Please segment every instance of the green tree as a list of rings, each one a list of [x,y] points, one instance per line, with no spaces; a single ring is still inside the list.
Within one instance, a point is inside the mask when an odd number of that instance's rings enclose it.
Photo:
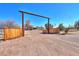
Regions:
[[[49,29],[52,29],[53,27],[53,25],[51,24],[49,24]],[[48,29],[48,23],[46,23],[45,26],[46,29]]]
[[[77,29],[79,29],[79,20],[75,22],[74,27]]]
[[[74,26],[69,24],[68,28],[70,29],[74,29]]]
[[[61,30],[59,31],[63,31],[65,28],[62,22],[61,25],[60,23],[58,28]]]

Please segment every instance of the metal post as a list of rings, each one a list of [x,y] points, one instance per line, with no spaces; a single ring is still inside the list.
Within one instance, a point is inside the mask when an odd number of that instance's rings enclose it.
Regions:
[[[24,13],[22,11],[22,30],[23,34],[22,34],[24,37]]]
[[[49,17],[48,20],[48,35],[50,33],[49,30],[50,30],[49,26],[50,22],[49,24]]]

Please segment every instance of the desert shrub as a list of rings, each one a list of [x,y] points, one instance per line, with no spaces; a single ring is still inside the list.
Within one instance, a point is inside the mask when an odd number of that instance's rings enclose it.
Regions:
[[[41,26],[36,26],[36,29],[41,30],[43,30],[45,28]]]

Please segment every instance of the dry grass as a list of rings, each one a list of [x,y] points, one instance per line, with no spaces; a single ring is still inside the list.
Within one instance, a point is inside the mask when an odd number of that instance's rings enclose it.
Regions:
[[[26,31],[25,36],[26,37],[23,37],[11,40],[8,40],[0,43],[0,55],[19,55],[34,56],[51,56],[56,55],[54,56],[58,55],[58,56],[62,55],[73,56],[71,55],[76,56],[74,55],[78,56],[77,55],[79,56],[79,34],[77,35],[65,35],[51,34],[41,34],[40,31],[36,30],[32,30],[34,31]]]

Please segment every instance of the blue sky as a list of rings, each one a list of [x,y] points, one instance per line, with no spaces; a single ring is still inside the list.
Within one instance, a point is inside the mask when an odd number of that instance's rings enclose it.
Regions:
[[[21,25],[21,14],[17,11],[21,10],[34,13],[42,15],[47,16],[51,18],[50,21],[50,23],[54,25],[54,26],[58,26],[61,22],[62,24],[63,22],[64,26],[68,26],[70,24],[71,25],[75,24],[73,23],[79,19],[79,4],[76,3],[76,4],[71,3],[73,4],[68,3],[70,4],[66,3],[67,4],[62,3],[64,4],[60,3],[36,3],[38,4],[34,3],[24,3],[26,4],[22,3],[24,4],[20,3],[16,3],[12,4],[13,3],[6,3],[8,4],[3,3],[1,4],[0,2],[0,20],[6,21],[7,20],[12,20],[16,22],[17,24]],[[34,16],[29,15],[25,15],[24,20],[25,18],[25,23],[27,19],[29,19],[32,25],[37,26],[41,26],[45,24],[46,22],[47,24],[47,19],[42,18]]]

